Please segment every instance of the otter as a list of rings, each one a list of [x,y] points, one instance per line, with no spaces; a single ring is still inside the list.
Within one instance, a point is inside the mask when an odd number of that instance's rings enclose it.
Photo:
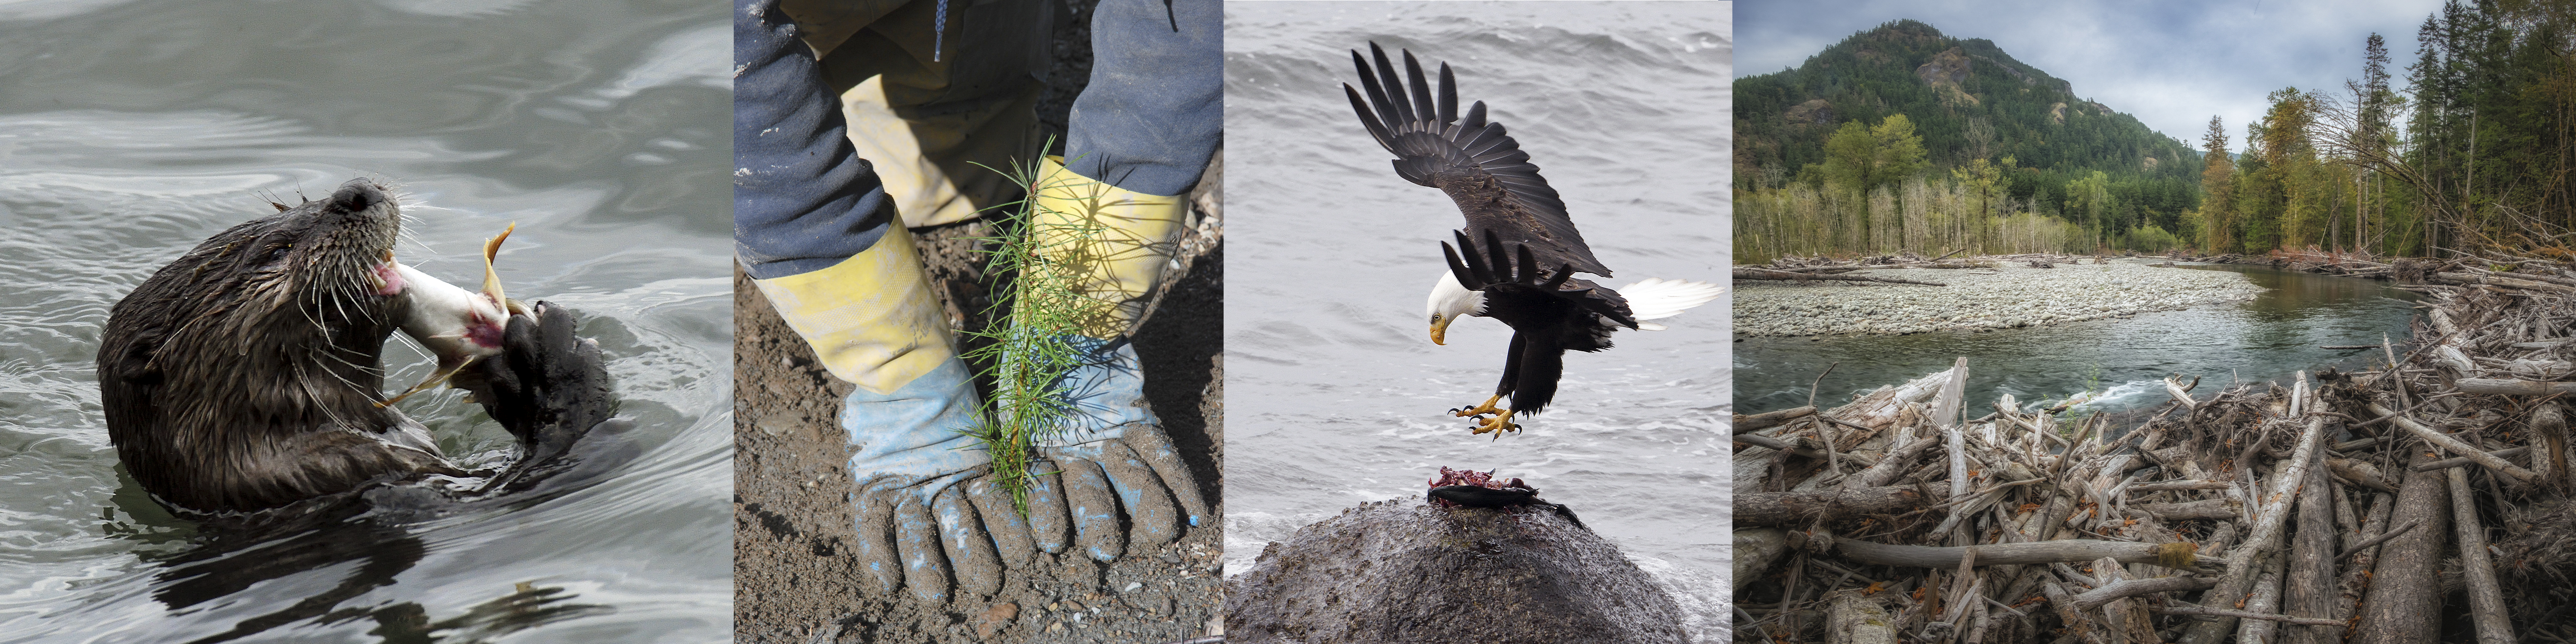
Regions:
[[[364,178],[343,183],[330,195],[225,229],[154,273],[111,309],[96,367],[111,442],[130,475],[161,504],[186,513],[225,515],[260,513],[316,499],[347,498],[374,487],[435,477],[492,477],[472,493],[525,484],[533,473],[562,470],[569,443],[613,414],[614,403],[595,343],[574,337],[570,312],[543,302],[509,319],[501,356],[479,361],[452,379],[520,440],[524,455],[502,472],[468,472],[443,457],[423,425],[384,403],[381,347],[414,310],[391,256],[402,214],[385,186]]]

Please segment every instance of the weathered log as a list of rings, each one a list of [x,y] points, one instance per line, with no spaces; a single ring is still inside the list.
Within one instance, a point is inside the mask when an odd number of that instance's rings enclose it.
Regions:
[[[2463,456],[2425,463],[2409,468],[2414,471],[2430,471],[2472,465],[2478,463],[2474,458]],[[2514,447],[2485,453],[2488,457],[2502,458],[2519,455],[2528,451],[2529,447]]]
[[[2480,644],[2512,644],[2516,639],[2488,552],[2485,526],[2479,517],[2464,469],[2450,469],[2446,472],[2457,535],[2458,551],[2464,564],[2467,589],[2471,600],[2470,616]]]
[[[1864,489],[1886,485],[1905,471],[1904,465],[1910,463],[1924,450],[1941,441],[1940,437],[1923,437],[1908,442],[1887,453],[1880,462],[1867,468],[1857,476],[1846,478],[1845,489]]]
[[[2456,381],[2458,388],[2467,393],[2483,395],[2517,395],[2536,396],[2554,394],[2576,394],[2576,382],[2544,382],[2514,379],[2465,378]]]
[[[1776,528],[1751,528],[1733,530],[1733,549],[1731,554],[1734,590],[1740,590],[1748,583],[1761,578],[1766,571],[1790,550],[1785,530]]]
[[[2225,520],[2240,517],[2241,504],[2231,499],[2211,499],[2200,501],[2173,503],[2153,503],[2130,506],[2130,509],[2145,512],[2159,519],[2169,521],[2194,520]]]
[[[2449,500],[2443,473],[2410,471],[2399,493],[2391,520],[2394,524],[2416,523],[2422,526],[2381,545],[2364,600],[2360,602],[2361,616],[2351,644],[2389,644],[2439,641],[2441,592],[2437,574],[2448,534]],[[2418,462],[2431,458],[2417,454]]]
[[[2068,641],[2073,638],[2080,638],[2087,643],[2098,643],[2104,641],[2099,632],[2100,628],[2090,617],[2090,611],[2079,610],[2061,584],[2055,581],[2047,581],[2042,586],[2044,594],[2049,600],[2051,607],[2057,612],[2061,622],[2068,632],[2065,638],[2061,638],[2061,642]]]
[[[1802,442],[1749,433],[1732,436],[1733,441],[1786,452],[1808,458],[1823,460],[1827,458],[1826,452],[1818,449],[1802,446]],[[1861,462],[1865,465],[1876,463],[1868,457],[1858,454],[1847,454],[1840,457]]]
[[[1742,434],[1777,426],[1793,420],[1815,414],[1818,410],[1811,405],[1750,415],[1738,414],[1733,417],[1732,434]]]
[[[2282,601],[2279,612],[2294,616],[2325,619],[2335,619],[2334,609],[2337,531],[2327,468],[2312,468],[2300,489],[2296,507],[2296,526],[2286,572],[2282,582]],[[2291,627],[2283,638],[2291,644],[2340,644],[2340,637],[2327,627]]]
[[[1735,496],[1734,524],[1740,527],[1754,526],[1803,528],[1818,521],[1829,523],[1874,514],[1902,514],[1927,505],[1938,503],[1944,499],[1926,499],[1916,488],[1899,486],[1803,492],[1741,493]]]
[[[2471,285],[2482,284],[2511,287],[2557,294],[2576,294],[2576,287],[2572,287],[2490,274],[2483,275],[2458,272],[2441,272],[2433,274],[2435,278]]]
[[[1826,626],[1826,641],[1835,644],[1894,644],[1898,641],[1894,622],[1884,608],[1875,600],[1869,598],[1855,588],[1829,592]]]
[[[2331,473],[2353,483],[2378,490],[2392,492],[2396,489],[2379,470],[2376,466],[2366,461],[2337,458],[2329,458],[2326,462]]]
[[[2152,483],[2141,483],[2128,488],[2131,493],[2145,493],[2161,491],[2200,490],[2221,490],[2230,488],[2230,483],[2220,481],[2198,480],[2184,480]]]
[[[2552,401],[2535,406],[2527,423],[2533,436],[2538,439],[2533,445],[2539,450],[2530,460],[2533,470],[2538,473],[2542,482],[2552,490],[2563,494],[2571,488],[2570,470],[2566,458],[2568,422],[2561,403]]]
[[[2073,596],[2072,601],[2077,609],[2090,611],[2115,599],[2159,592],[2205,590],[2217,584],[2214,578],[2187,576],[2174,576],[2117,581]]]
[[[2529,470],[2514,465],[2438,430],[2421,424],[2402,415],[2391,419],[2394,424],[2453,454],[2470,458],[2481,465],[2505,474],[2521,482],[2530,482],[2538,476]],[[2374,413],[2387,415],[2395,413],[2376,403],[2371,403],[2366,406]]]
[[[2347,536],[2345,551],[2338,555],[2338,559],[2349,558],[2349,563],[2339,578],[2336,615],[2349,619],[2364,595],[2378,559],[2374,546],[2388,538],[2392,538],[2398,534],[2387,530],[2396,498],[2392,493],[2372,494],[2373,501],[2356,531]],[[2417,524],[2408,523],[2401,530],[2414,528]]]
[[[1798,273],[1759,268],[1735,267],[1732,272],[1732,278],[1739,281],[1748,280],[1807,281],[1811,280],[1872,282],[1934,286],[1946,286],[1945,284],[1892,278],[1883,278],[1855,275],[1822,275]]]
[[[2280,614],[2282,561],[2277,557],[2270,557],[2266,569],[2261,572],[2249,597],[2244,606],[2246,612],[2258,614]],[[2241,620],[2237,625],[2235,642],[2270,644],[2275,641],[2275,633],[2279,624],[2269,620]]]
[[[2333,620],[2294,617],[2285,615],[2261,613],[2249,611],[2213,608],[2171,603],[2151,609],[2160,614],[2214,616],[2235,619],[2251,619],[2284,622],[2294,624],[2320,626],[2341,626],[2340,622]]]
[[[2289,464],[2276,471],[2273,489],[2262,491],[2254,518],[2255,525],[2244,545],[2230,550],[2226,557],[2227,571],[2207,596],[2231,603],[2245,597],[2254,580],[2256,557],[2275,548],[2280,541],[2281,529],[2289,515],[2288,506],[2319,448],[2325,421],[2324,416],[2312,416],[2301,434]],[[2180,641],[2184,644],[2217,644],[2233,631],[2234,621],[2224,616],[2216,620],[2195,623],[2188,627]]]
[[[2201,571],[2205,565],[2197,556],[2197,548],[2189,543],[2152,544],[2080,539],[2065,539],[2027,543],[1979,545],[1976,561],[1981,566],[2062,562],[2081,562],[2108,557],[2124,563],[2146,563],[2179,570]],[[1844,558],[1865,564],[1944,569],[1958,567],[1968,547],[1946,547],[1881,544],[1838,537],[1834,548]]]

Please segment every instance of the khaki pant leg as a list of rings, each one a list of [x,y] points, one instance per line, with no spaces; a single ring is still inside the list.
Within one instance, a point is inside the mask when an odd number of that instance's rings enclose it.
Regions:
[[[1034,109],[1044,88],[1055,8],[1048,0],[949,0],[948,22],[943,34],[937,26],[937,0],[860,0],[856,1],[790,0],[786,7],[819,53],[826,79],[841,96],[849,134],[860,158],[870,160],[908,228],[967,221],[984,208],[1019,200],[1020,188],[1000,171],[1033,162],[1045,139]]]

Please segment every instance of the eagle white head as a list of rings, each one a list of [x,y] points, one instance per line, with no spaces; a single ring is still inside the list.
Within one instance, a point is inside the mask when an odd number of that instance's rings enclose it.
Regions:
[[[1446,328],[1461,317],[1483,313],[1483,293],[1466,289],[1449,271],[1444,269],[1439,274],[1427,299],[1426,312],[1430,321],[1429,334],[1435,344],[1444,344]]]

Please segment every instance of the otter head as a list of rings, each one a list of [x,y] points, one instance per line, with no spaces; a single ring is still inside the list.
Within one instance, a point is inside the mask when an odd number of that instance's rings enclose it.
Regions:
[[[254,510],[340,490],[385,457],[338,454],[345,439],[379,434],[402,421],[398,413],[375,406],[381,395],[380,351],[403,313],[403,301],[383,281],[400,225],[399,209],[384,187],[365,178],[344,183],[330,195],[225,229],[158,271],[112,308],[98,358],[99,381],[111,438],[131,475],[166,503],[197,510]],[[316,440],[319,431],[349,435]]]

